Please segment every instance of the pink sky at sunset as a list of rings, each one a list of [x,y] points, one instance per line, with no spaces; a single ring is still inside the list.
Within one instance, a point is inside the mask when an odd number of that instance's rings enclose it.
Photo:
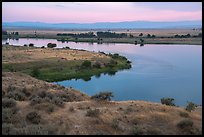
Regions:
[[[106,22],[111,22],[134,21],[173,21],[196,20],[202,20],[202,2],[181,2],[177,3],[175,2],[171,3],[161,2],[153,2],[155,3],[149,2],[145,3],[139,2],[40,2],[20,2],[16,3],[12,2],[2,2],[2,22],[14,22],[19,21],[36,22],[59,23],[83,23]]]

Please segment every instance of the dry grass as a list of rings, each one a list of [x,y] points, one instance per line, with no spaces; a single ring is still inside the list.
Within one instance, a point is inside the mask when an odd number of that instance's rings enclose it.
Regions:
[[[34,61],[37,61],[45,59],[50,59],[55,58],[61,60],[91,60],[91,61],[95,60],[99,60],[110,59],[110,57],[100,53],[96,53],[87,51],[83,51],[70,49],[69,50],[65,49],[59,49],[61,50],[56,49],[46,48],[43,49],[39,48],[21,47],[11,46],[2,46],[2,63],[22,63]]]

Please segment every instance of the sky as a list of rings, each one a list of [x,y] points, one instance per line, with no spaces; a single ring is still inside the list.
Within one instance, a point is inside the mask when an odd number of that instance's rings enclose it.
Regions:
[[[135,21],[185,21],[202,20],[202,2],[2,2],[2,22],[15,22],[19,21],[32,22],[59,23],[84,23],[107,22],[112,22]]]

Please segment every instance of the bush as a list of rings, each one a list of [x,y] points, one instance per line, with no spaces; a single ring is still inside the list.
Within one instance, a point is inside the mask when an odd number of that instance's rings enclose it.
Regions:
[[[86,116],[91,117],[98,117],[100,112],[99,109],[92,109],[94,110],[90,109],[89,109],[86,114]]]
[[[35,97],[33,97],[30,102],[30,105],[34,105],[42,103],[42,98],[41,98],[37,96]]]
[[[185,119],[181,121],[177,124],[178,127],[182,129],[192,127],[193,125],[193,121],[189,119]]]
[[[192,102],[188,102],[188,103],[185,109],[190,112],[193,110],[196,110],[194,109],[198,106]]]
[[[13,99],[4,98],[3,100],[2,98],[2,107],[5,108],[11,108],[16,106],[16,101]]]
[[[38,76],[39,78],[40,72],[38,68],[33,68],[32,72],[31,73],[32,76],[37,78]]]
[[[95,68],[101,68],[101,64],[98,62],[97,62],[92,66]]]
[[[178,114],[182,117],[189,117],[189,114],[185,112],[181,112]]]
[[[35,44],[31,43],[30,42],[29,47],[34,47],[34,45]]]
[[[119,126],[119,121],[117,119],[113,119],[111,123],[111,127],[114,127],[112,128],[117,129]]]
[[[25,127],[20,128],[16,128],[16,135],[55,135],[57,134],[57,130],[59,130],[54,126],[56,125],[44,125],[38,124],[40,125],[28,125]]]
[[[63,107],[64,105],[64,103],[62,99],[58,97],[54,97],[52,100],[52,103],[58,106]]]
[[[17,111],[15,109],[11,108],[2,108],[2,123],[14,123],[15,121],[15,115]]]
[[[42,90],[44,91],[40,91],[36,94],[40,97],[43,98],[45,98],[47,95],[46,91]]]
[[[112,96],[113,98],[113,93],[111,92],[99,92],[98,94],[91,96],[91,99],[102,100],[106,100],[110,101],[111,99]]]
[[[174,99],[172,98],[162,98],[161,101],[161,103],[169,106],[175,106],[174,101],[173,103]]]
[[[22,90],[22,93],[25,94],[26,97],[28,97],[32,94],[24,87]]]
[[[6,97],[14,99],[20,101],[24,101],[26,98],[25,94],[21,92],[17,91],[11,91],[13,92],[9,92],[6,96]]]
[[[136,125],[134,125],[132,129],[132,133],[130,134],[135,135],[142,135],[142,132],[143,134],[142,128]]]
[[[16,132],[15,128],[13,124],[2,123],[2,135],[15,135],[16,133]]]
[[[81,68],[91,68],[91,61],[86,60],[81,64]]]
[[[57,46],[55,43],[48,43],[47,46],[49,48],[53,48]]]
[[[55,105],[50,103],[51,102],[42,102],[42,103],[35,105],[35,107],[34,108],[38,110],[42,110],[48,113],[50,113],[54,112],[55,108]]]
[[[33,111],[34,112],[29,112],[26,116],[26,120],[27,120],[32,123],[35,124],[39,124],[41,120],[41,117],[37,112]]]

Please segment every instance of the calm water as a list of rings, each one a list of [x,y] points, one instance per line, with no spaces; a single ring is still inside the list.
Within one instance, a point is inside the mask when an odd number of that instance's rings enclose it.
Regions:
[[[57,44],[59,48],[67,46],[71,48],[79,49],[83,49],[91,51],[102,51],[108,53],[118,53],[125,56],[132,61],[132,68],[128,70],[119,71],[113,76],[103,74],[99,77],[93,76],[90,81],[78,80],[70,80],[58,82],[55,83],[68,87],[72,87],[82,91],[89,95],[92,95],[101,91],[111,91],[115,94],[113,100],[144,100],[148,101],[159,102],[162,97],[170,97],[174,98],[176,104],[182,106],[186,105],[187,101],[191,101],[201,105],[202,99],[202,46],[190,45],[146,45],[142,47],[138,45],[126,44],[103,44],[77,43],[73,42],[65,43],[57,42],[57,40],[51,39],[20,39],[18,40],[10,40],[9,43],[16,45],[22,45],[32,43],[39,47],[48,45],[46,43],[52,42]],[[3,44],[7,41],[2,41]]]

